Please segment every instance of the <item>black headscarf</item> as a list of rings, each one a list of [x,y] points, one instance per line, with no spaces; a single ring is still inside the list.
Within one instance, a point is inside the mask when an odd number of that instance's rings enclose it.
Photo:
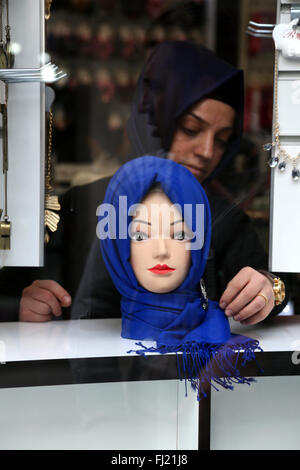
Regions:
[[[210,97],[221,101],[233,107],[237,113],[234,132],[228,144],[221,161],[210,177],[215,176],[239,150],[243,128],[243,109],[244,97],[243,72],[216,57],[214,53],[203,46],[185,41],[171,41],[162,43],[155,48],[146,62],[139,78],[127,127],[128,136],[131,144],[131,157],[137,157],[147,154],[166,155],[170,148],[179,118],[191,107],[202,99]]]

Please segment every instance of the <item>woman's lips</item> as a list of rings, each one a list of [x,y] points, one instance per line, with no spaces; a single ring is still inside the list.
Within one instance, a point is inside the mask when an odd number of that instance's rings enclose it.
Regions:
[[[200,177],[203,173],[203,169],[190,165],[183,163],[183,167],[184,166],[192,173],[196,176]]]
[[[174,271],[175,271],[175,269],[168,266],[169,265],[163,264],[164,265],[159,264],[149,269],[149,271],[155,274],[165,274],[170,273]]]

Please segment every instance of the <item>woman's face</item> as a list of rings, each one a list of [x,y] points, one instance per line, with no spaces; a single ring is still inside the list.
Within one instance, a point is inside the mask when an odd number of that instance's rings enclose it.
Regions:
[[[182,218],[181,214],[163,192],[152,192],[145,198],[139,206],[137,213],[132,220],[130,229],[131,239],[131,252],[130,261],[135,275],[140,285],[149,291],[157,293],[164,293],[169,292],[177,288],[184,280],[189,270],[191,262],[191,251],[189,247],[192,235]]]
[[[170,158],[176,162],[181,164],[191,171],[200,183],[210,175],[220,162],[233,131],[236,113],[234,109],[229,105],[217,100],[206,98],[196,104],[180,118],[178,125],[173,138],[170,150]]]

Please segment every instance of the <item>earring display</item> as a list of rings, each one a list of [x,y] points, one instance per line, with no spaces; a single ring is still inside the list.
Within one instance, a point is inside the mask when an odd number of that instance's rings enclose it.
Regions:
[[[275,44],[274,79],[274,107],[273,142],[264,144],[263,149],[267,152],[268,158],[268,163],[271,169],[277,167],[280,172],[285,172],[288,163],[290,163],[292,167],[291,176],[294,181],[298,181],[300,178],[300,170],[297,166],[300,156],[300,152],[295,156],[290,155],[286,150],[282,148],[280,138],[279,116],[278,99],[278,59],[279,51],[282,47],[283,41],[285,40],[299,43],[299,52],[300,50],[300,21],[297,20],[290,23],[288,29],[286,26],[279,42],[278,33],[274,27],[275,33],[273,33]],[[292,51],[291,47],[295,50],[295,46],[289,47],[284,43],[285,47],[289,49],[290,52],[288,57],[298,57],[298,54],[292,54],[291,51]],[[284,25],[277,25],[280,27]],[[275,150],[273,153],[273,147]]]
[[[8,117],[7,113],[8,93],[8,85],[6,82],[3,86],[1,96],[0,112],[2,116],[2,147],[3,159],[4,189],[4,213],[3,220],[0,220],[0,250],[9,250],[10,248],[11,223],[9,220],[7,203],[8,197]],[[11,52],[10,41],[9,9],[9,2],[6,0],[6,24],[5,28],[6,34],[4,43],[3,34],[3,11],[4,9],[3,0],[0,0],[0,68],[11,68],[13,64],[13,56]],[[1,210],[1,218],[3,212]]]
[[[3,221],[0,221],[0,249],[5,250],[10,249],[10,241],[11,223],[9,220],[7,204],[7,194],[8,164],[8,138],[7,115],[7,90],[5,93],[5,102],[0,104],[0,111],[2,115],[2,138],[3,160],[4,188],[4,216]],[[7,84],[4,86],[6,91],[7,89]]]

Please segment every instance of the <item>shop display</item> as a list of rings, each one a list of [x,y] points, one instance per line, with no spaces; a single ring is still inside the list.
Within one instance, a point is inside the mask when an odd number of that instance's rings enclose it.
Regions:
[[[104,261],[111,278],[121,295],[122,337],[142,341],[149,340],[156,341],[156,346],[147,346],[138,341],[136,351],[127,351],[144,355],[148,353],[178,353],[179,376],[190,382],[199,399],[206,395],[207,385],[232,389],[235,383],[251,383],[253,379],[243,377],[242,370],[238,369],[235,354],[241,356],[242,364],[255,359],[255,352],[260,350],[258,341],[243,336],[231,334],[228,319],[216,301],[208,300],[200,285],[208,256],[211,232],[211,218],[209,204],[203,188],[189,170],[170,160],[149,156],[135,159],[122,166],[111,179],[103,203],[98,209],[99,220],[97,232]],[[161,189],[153,200],[148,198],[153,186],[159,184]],[[166,256],[166,248],[159,248],[164,242],[168,247]],[[168,227],[158,220],[168,220]],[[124,209],[124,198],[128,208],[128,214]],[[200,216],[198,210],[200,204],[203,209]],[[108,206],[112,212],[107,216]],[[217,373],[222,369],[222,377]]]
[[[112,76],[110,72],[107,68],[103,67],[101,67],[96,70],[94,77],[94,81],[96,89],[98,89],[100,93],[100,101],[103,103],[110,103],[113,99],[115,95],[115,85]]]
[[[9,219],[7,203],[8,199],[7,193],[8,189],[8,142],[8,118],[7,113],[8,91],[8,86],[6,82],[2,88],[0,108],[0,112],[2,116],[2,147],[3,159],[4,189],[4,213],[3,220],[0,221],[0,249],[5,250],[10,250],[11,223]],[[10,35],[9,12],[9,5],[8,0],[6,0],[6,24],[5,28],[6,34],[4,43],[3,32],[3,11],[4,9],[3,0],[1,0],[0,5],[0,69],[6,69],[11,68],[13,64],[13,55],[10,48]],[[1,217],[3,212],[1,209]]]
[[[5,84],[4,87],[5,92],[4,93],[5,97],[4,102],[0,104],[0,111],[2,115],[2,141],[3,163],[4,185],[4,212],[3,221],[0,221],[0,249],[6,250],[10,249],[10,245],[11,223],[9,220],[7,203],[8,199],[7,195],[8,187],[8,136],[7,104],[7,84]],[[1,218],[2,216],[2,210],[1,212]]]
[[[300,21],[298,17],[287,24],[277,24],[274,28],[272,33],[275,44],[276,50],[281,50],[284,57],[291,58],[296,58],[300,56]]]
[[[270,168],[278,167],[279,171],[284,172],[286,169],[288,163],[290,163],[292,167],[291,176],[294,181],[298,181],[300,177],[300,169],[296,167],[300,157],[300,152],[295,156],[290,155],[286,150],[281,147],[280,136],[279,110],[278,107],[278,54],[280,49],[287,58],[292,58],[299,57],[300,51],[300,33],[299,18],[286,25],[278,25],[274,28],[273,35],[276,50],[275,51],[274,80],[274,120],[273,131],[274,141],[264,145],[264,150],[268,153],[269,159],[268,158]],[[273,148],[275,148],[275,154],[272,155]]]
[[[97,29],[93,43],[93,55],[94,57],[104,61],[110,58],[114,53],[115,46],[116,36],[115,32],[112,26],[108,23],[102,23]]]

